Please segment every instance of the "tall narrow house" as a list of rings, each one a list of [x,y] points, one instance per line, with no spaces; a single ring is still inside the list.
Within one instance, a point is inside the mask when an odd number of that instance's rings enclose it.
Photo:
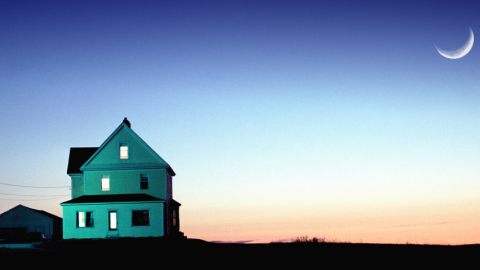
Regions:
[[[176,175],[171,167],[131,129],[130,122],[125,118],[118,128],[110,135],[100,147],[76,148],[71,148],[70,153],[67,174],[71,177],[72,199],[60,204],[63,208],[63,239],[123,237],[143,237],[176,236],[183,234],[179,231],[179,203],[172,199],[172,177]]]

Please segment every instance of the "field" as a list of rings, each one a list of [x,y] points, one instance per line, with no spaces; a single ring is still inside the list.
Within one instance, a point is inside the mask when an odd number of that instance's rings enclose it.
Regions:
[[[223,264],[227,267],[239,264],[248,265],[252,264],[266,266],[281,266],[287,263],[307,266],[312,262],[316,265],[323,265],[327,261],[335,261],[336,266],[347,264],[364,264],[381,265],[386,262],[400,264],[430,265],[450,261],[462,263],[476,258],[480,250],[480,246],[451,246],[406,244],[400,245],[344,243],[331,243],[320,241],[304,241],[300,239],[286,243],[254,244],[212,243],[197,239],[139,238],[121,238],[123,239],[79,240],[62,240],[35,244],[36,249],[14,249],[0,248],[0,258],[3,262],[14,261],[19,265],[43,262],[54,263],[66,263],[71,264],[81,258],[87,259],[95,264],[106,265],[137,262],[141,264],[166,262],[187,266],[191,264],[200,265]]]

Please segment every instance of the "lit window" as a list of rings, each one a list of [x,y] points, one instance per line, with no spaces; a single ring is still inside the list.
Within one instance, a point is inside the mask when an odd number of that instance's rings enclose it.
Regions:
[[[77,227],[81,228],[84,227],[93,227],[93,217],[92,212],[77,212]]]
[[[149,211],[147,210],[141,210],[139,211],[132,211],[132,226],[144,226],[149,225]]]
[[[140,177],[140,188],[143,189],[148,189],[148,174],[141,174]]]
[[[124,143],[121,143],[120,146],[120,159],[128,159],[128,145]]]
[[[117,212],[115,211],[110,211],[109,214],[109,230],[117,230]]]
[[[110,190],[109,179],[109,175],[102,175],[102,191],[108,191]]]

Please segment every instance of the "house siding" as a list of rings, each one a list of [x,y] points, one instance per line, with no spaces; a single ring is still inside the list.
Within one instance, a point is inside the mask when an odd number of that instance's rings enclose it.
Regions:
[[[166,176],[165,169],[155,170],[143,169],[145,170],[116,170],[94,171],[90,171],[84,172],[85,176],[85,191],[83,195],[97,195],[120,194],[143,193],[162,199],[166,199]],[[148,189],[140,189],[140,174],[148,172],[149,178]],[[109,191],[102,191],[101,184],[102,175],[109,175],[110,189]]]
[[[171,207],[172,193],[172,177],[168,171],[165,172],[166,179],[165,184],[166,182],[166,213],[165,217],[166,217],[165,223],[166,229],[166,234],[170,236],[171,231],[171,227],[172,221],[171,222],[172,211]]]
[[[83,195],[84,195],[84,178],[83,174],[76,174],[78,175],[73,175],[71,176],[72,186],[72,199],[79,197]]]
[[[160,202],[145,202],[137,203],[115,203],[93,204],[85,204],[63,205],[63,215],[64,239],[82,239],[97,238],[120,237],[147,237],[151,236],[155,237],[164,236],[163,215],[164,204]],[[149,225],[145,226],[132,226],[132,210],[149,210]],[[77,228],[77,212],[84,212],[93,212],[93,227]],[[117,231],[109,231],[109,211],[117,211]]]
[[[164,162],[159,162],[157,158],[153,154],[146,150],[144,145],[140,142],[134,139],[133,138],[129,131],[123,128],[111,139],[90,163],[86,166],[86,170],[108,169],[145,168],[155,167],[158,168],[168,168],[168,164]],[[128,159],[120,159],[120,143],[128,143]]]

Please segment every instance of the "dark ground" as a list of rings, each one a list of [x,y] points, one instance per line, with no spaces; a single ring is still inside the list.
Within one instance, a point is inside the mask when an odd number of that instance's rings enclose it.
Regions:
[[[455,268],[468,261],[477,262],[480,252],[480,246],[461,246],[372,244],[326,243],[282,243],[260,244],[221,244],[211,243],[196,239],[136,238],[123,238],[125,239],[95,240],[62,240],[36,244],[36,249],[12,249],[0,248],[0,261],[5,262],[12,261],[17,266],[33,264],[61,264],[66,263],[70,266],[87,261],[90,266],[110,265],[127,266],[123,264],[163,264],[180,266],[216,265],[233,268],[238,265],[262,267],[293,265],[310,267],[314,265],[320,268],[339,268],[345,265],[359,266],[364,265],[390,267],[394,265],[404,265],[417,268],[424,266],[445,266],[451,263]]]

